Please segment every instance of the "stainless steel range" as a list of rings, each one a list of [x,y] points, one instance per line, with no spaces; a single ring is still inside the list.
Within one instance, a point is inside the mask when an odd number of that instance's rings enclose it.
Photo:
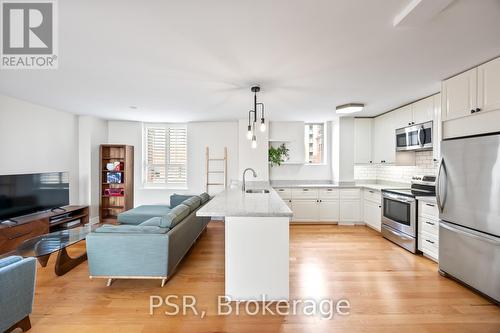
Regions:
[[[384,237],[413,253],[417,253],[417,202],[415,198],[418,196],[435,196],[436,193],[435,188],[436,176],[412,176],[411,188],[407,189],[386,189],[382,190],[382,225],[381,230]]]

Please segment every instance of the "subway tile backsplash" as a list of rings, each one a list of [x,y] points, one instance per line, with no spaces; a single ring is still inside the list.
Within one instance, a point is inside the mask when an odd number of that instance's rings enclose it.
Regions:
[[[356,180],[377,180],[410,183],[412,175],[435,175],[437,172],[437,162],[433,162],[433,156],[432,151],[424,151],[420,152],[416,152],[416,166],[410,166],[380,165],[355,165],[354,172],[354,176]]]

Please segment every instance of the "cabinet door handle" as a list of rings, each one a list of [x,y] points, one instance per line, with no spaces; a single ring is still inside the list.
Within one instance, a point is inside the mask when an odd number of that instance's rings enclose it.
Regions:
[[[426,239],[425,241],[429,243],[433,244],[436,242]]]
[[[285,189],[280,189],[277,191],[283,192],[284,190]]]
[[[334,190],[332,189],[327,189],[327,191],[331,192],[332,191]]]
[[[368,192],[373,194],[375,192],[371,190],[368,190],[370,191]]]
[[[477,111],[473,109],[471,110],[471,114],[475,113]]]
[[[309,191],[309,189],[303,189],[303,191]]]
[[[435,207],[435,205],[433,204],[426,203],[426,205],[431,207]]]
[[[476,112],[480,112],[482,110],[480,108],[476,108],[475,110]]]
[[[433,226],[436,224],[428,221],[427,221],[425,223]]]

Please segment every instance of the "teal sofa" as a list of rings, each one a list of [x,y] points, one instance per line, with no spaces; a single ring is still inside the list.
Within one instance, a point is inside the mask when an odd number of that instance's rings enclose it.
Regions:
[[[10,256],[0,260],[0,332],[9,331],[15,328],[20,328],[24,331],[30,330],[31,326],[29,316],[32,311],[34,296],[36,268],[36,259],[32,258],[23,258],[19,256]]]
[[[190,195],[186,195],[174,194],[170,196],[170,205],[142,205],[122,213],[118,214],[118,222],[121,224],[126,224],[137,225],[142,223],[154,217],[162,217],[167,216],[170,211],[174,208],[188,200],[190,202],[198,200],[193,198],[199,196]],[[207,202],[211,197],[206,193],[202,193],[199,197],[203,204]]]
[[[141,206],[133,209],[132,212],[119,219],[123,225],[104,225],[88,235],[86,239],[89,272],[90,278],[103,278],[108,279],[108,287],[114,279],[160,279],[163,287],[168,278],[172,276],[176,268],[206,227],[210,218],[196,216],[196,211],[210,200],[209,195],[205,193],[199,196],[190,196],[181,203],[176,203],[175,207],[167,206],[153,206],[154,208],[147,210],[152,206]]]

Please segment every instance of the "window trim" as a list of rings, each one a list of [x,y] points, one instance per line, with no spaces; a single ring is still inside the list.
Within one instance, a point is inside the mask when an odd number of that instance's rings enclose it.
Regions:
[[[143,189],[172,190],[188,190],[188,175],[188,142],[187,144],[188,136],[188,128],[187,123],[143,123],[142,130],[142,145],[143,149],[142,152],[142,177],[141,184]],[[158,184],[148,183],[147,180],[147,166],[148,168],[147,159],[148,154],[147,131],[148,128],[164,128],[168,134],[169,128],[182,128],[186,130],[186,161],[185,165],[186,169],[186,180],[185,184],[170,184],[167,182]],[[169,162],[167,153],[171,142],[167,141],[167,150],[165,151],[167,160],[165,166],[165,172],[166,182],[168,179],[168,168]]]
[[[327,146],[328,138],[328,123],[326,122],[305,122],[304,125],[304,145],[305,149],[304,158],[304,165],[309,166],[321,166],[328,165],[328,157],[327,153],[328,149],[327,150],[328,144]],[[306,142],[306,127],[309,125],[322,125],[323,127],[323,141],[322,162],[318,163],[309,163],[308,154],[309,150],[308,149],[308,142]]]

